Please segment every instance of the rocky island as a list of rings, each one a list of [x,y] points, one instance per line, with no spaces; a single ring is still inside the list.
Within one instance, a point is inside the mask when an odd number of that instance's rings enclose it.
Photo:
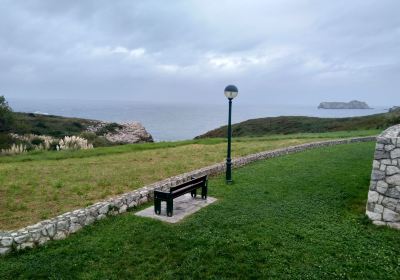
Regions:
[[[347,103],[345,102],[323,102],[319,104],[318,109],[371,109],[366,102],[365,102],[354,100]]]

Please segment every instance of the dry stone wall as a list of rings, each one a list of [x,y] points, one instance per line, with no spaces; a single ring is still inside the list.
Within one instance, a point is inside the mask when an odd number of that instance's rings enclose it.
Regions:
[[[88,207],[65,213],[52,219],[45,220],[33,225],[17,230],[12,231],[0,232],[0,254],[3,255],[15,250],[15,251],[42,245],[51,240],[57,240],[64,239],[82,228],[108,216],[117,215],[125,212],[147,202],[152,201],[154,190],[167,190],[171,187],[189,180],[194,177],[219,174],[225,172],[225,163],[222,162],[160,181],[146,186],[137,190],[100,202],[94,204]],[[265,151],[232,160],[233,167],[239,167],[255,161],[272,158],[316,148],[351,143],[360,142],[375,141],[377,137],[363,137],[358,138],[324,141],[304,144],[270,151]]]
[[[377,137],[377,141],[372,170],[370,188],[368,193],[368,197],[366,213],[369,218],[377,225],[386,225],[395,228],[400,229],[400,125],[396,125],[384,131],[381,135]]]

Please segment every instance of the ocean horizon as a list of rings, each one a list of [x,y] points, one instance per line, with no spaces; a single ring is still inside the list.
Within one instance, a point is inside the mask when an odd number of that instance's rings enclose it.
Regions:
[[[57,99],[35,100],[8,98],[10,106],[17,112],[37,113],[92,119],[119,123],[134,121],[140,122],[153,137],[155,141],[174,141],[191,139],[208,131],[227,124],[228,104],[223,100],[218,104],[206,104],[176,103],[172,104],[117,100],[67,100]],[[250,119],[267,117],[286,116],[337,117],[346,117],[361,116],[387,112],[388,106],[376,106],[372,109],[343,109],[339,110],[331,109],[318,109],[318,104],[310,105],[255,104],[243,104],[234,100],[232,122],[236,123]]]

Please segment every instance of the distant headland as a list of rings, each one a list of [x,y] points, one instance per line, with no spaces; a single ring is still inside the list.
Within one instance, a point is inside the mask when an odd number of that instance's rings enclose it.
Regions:
[[[355,100],[354,100],[347,103],[348,102],[323,102],[319,104],[318,109],[371,109],[366,102],[359,101]]]

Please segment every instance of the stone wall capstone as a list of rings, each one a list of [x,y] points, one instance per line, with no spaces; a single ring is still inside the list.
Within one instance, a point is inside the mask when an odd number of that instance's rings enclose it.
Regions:
[[[400,229],[400,125],[396,125],[389,128],[376,138],[377,140],[371,176],[371,180],[366,208],[366,215],[377,225],[386,225],[393,228]]]
[[[124,213],[132,209],[153,199],[154,190],[167,190],[171,187],[189,180],[193,177],[208,175],[215,175],[225,172],[225,162],[221,162],[213,165],[202,168],[176,176],[145,186],[141,188],[104,201],[99,202],[84,208],[65,213],[54,218],[42,221],[18,230],[0,232],[0,255],[4,255],[13,251],[17,251],[42,245],[51,240],[57,240],[64,239],[88,225],[92,224],[96,221],[107,217]],[[232,162],[235,168],[257,161],[281,156],[321,147],[360,142],[376,141],[376,137],[360,137],[358,138],[332,140],[308,143],[279,149],[261,152],[234,159]]]

